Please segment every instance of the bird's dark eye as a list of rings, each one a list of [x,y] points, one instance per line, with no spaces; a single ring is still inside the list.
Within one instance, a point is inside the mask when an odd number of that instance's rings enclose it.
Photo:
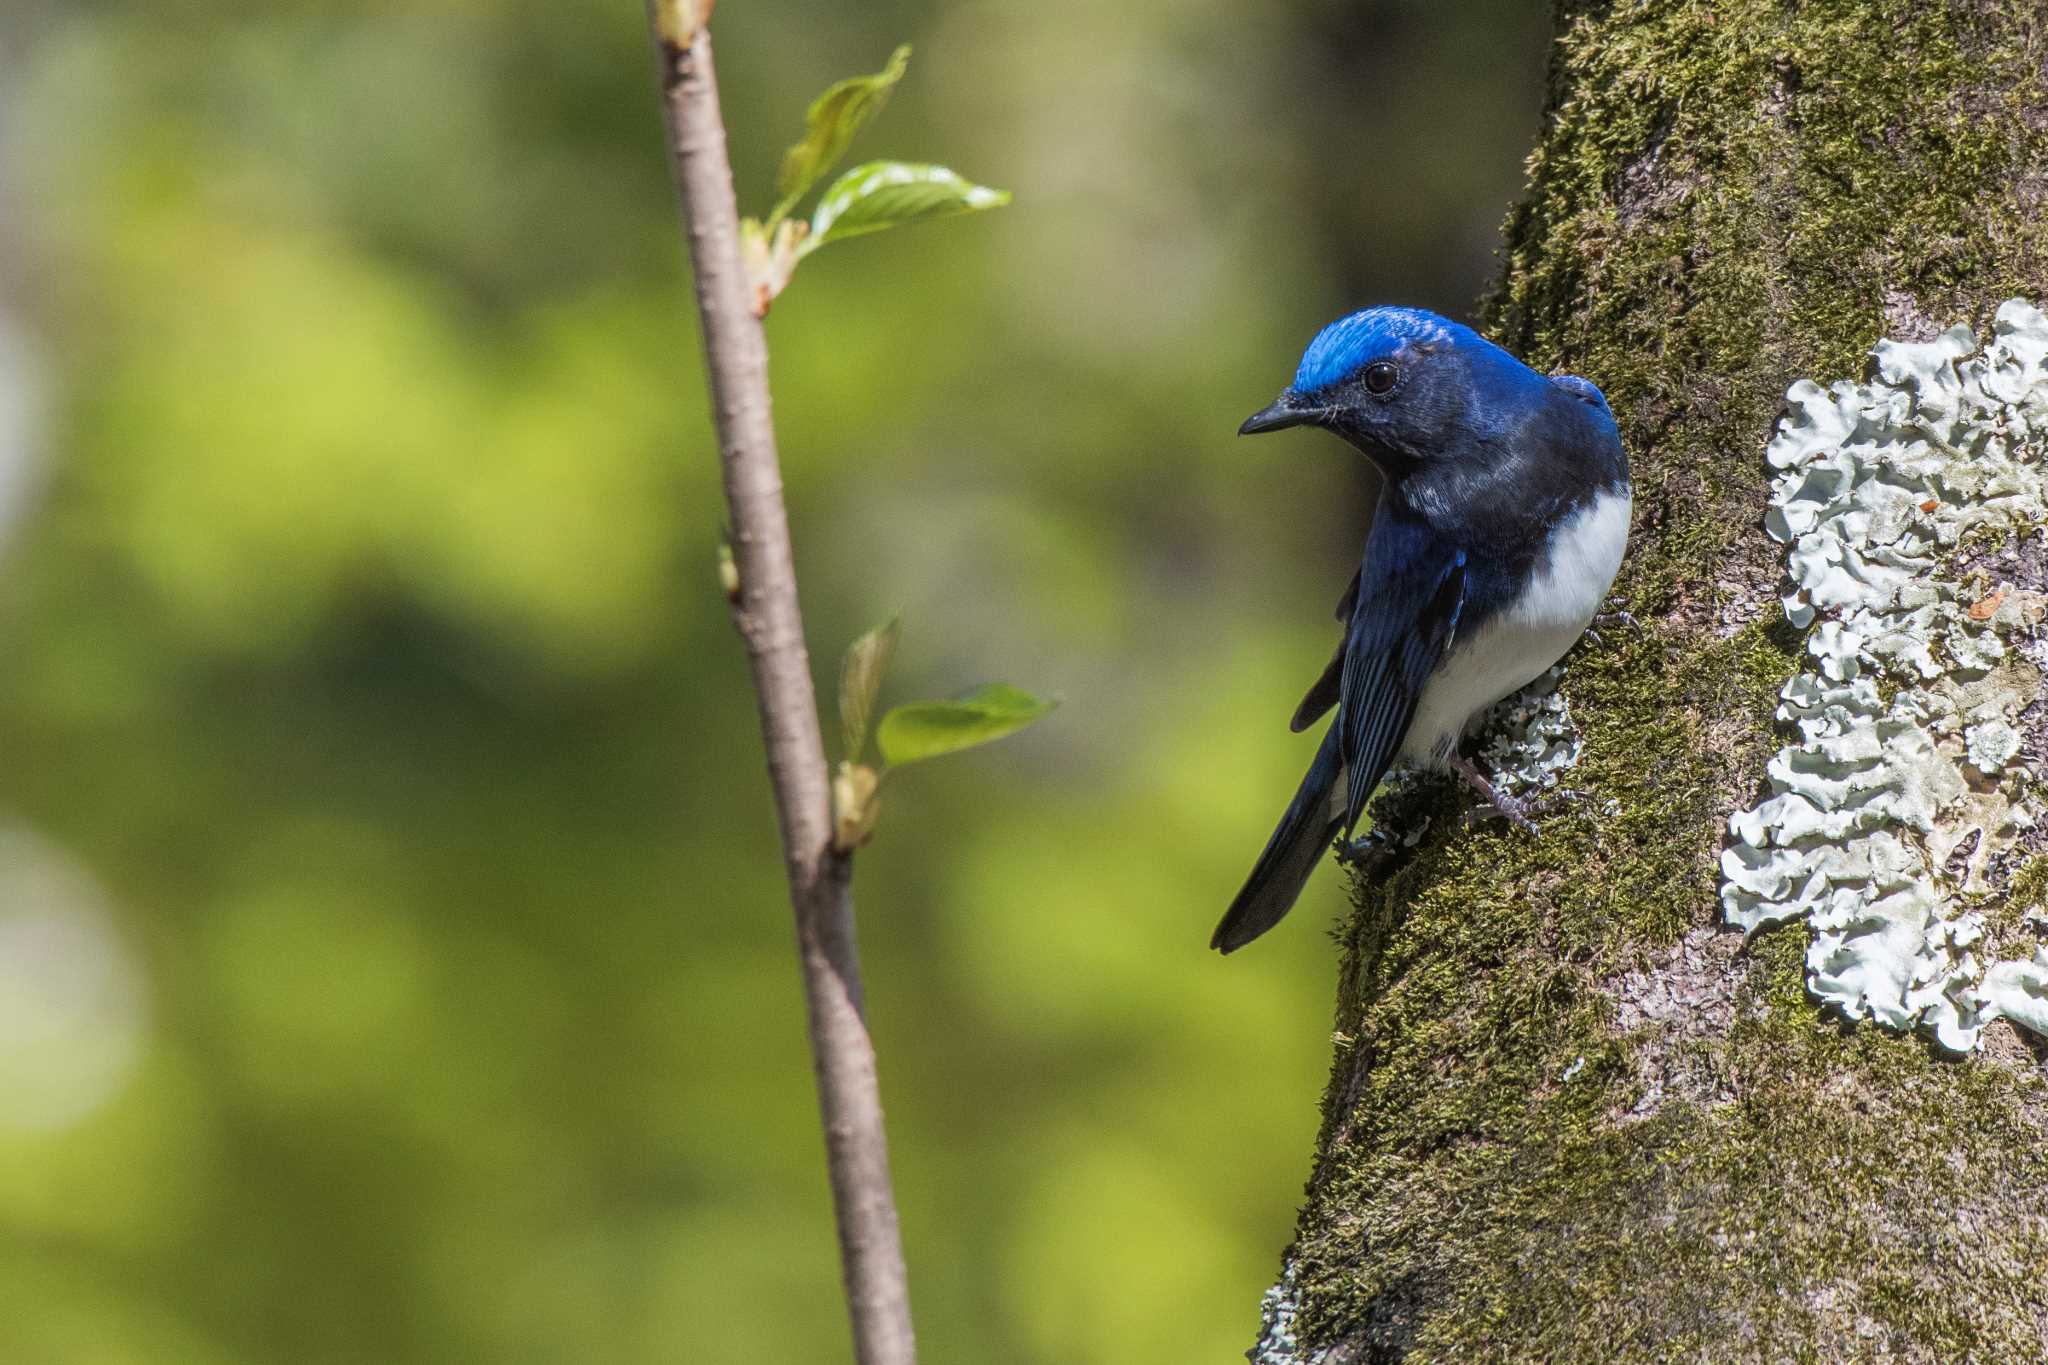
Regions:
[[[1375,395],[1385,395],[1392,391],[1398,382],[1399,372],[1394,364],[1383,361],[1373,363],[1365,369],[1363,377],[1365,386],[1369,392]]]

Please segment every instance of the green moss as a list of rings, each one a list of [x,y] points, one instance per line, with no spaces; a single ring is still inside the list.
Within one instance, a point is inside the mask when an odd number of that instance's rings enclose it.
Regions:
[[[1592,799],[1547,819],[1537,840],[1498,827],[1458,828],[1456,796],[1436,792],[1432,833],[1403,865],[1357,880],[1358,913],[1346,931],[1336,1026],[1341,1039],[1296,1252],[1304,1340],[1362,1342],[1365,1360],[2037,1358],[2048,1199],[2041,1078],[1994,1063],[1942,1061],[1924,1041],[1842,1026],[1806,997],[1803,928],[1762,935],[1737,957],[1715,925],[1716,862],[1727,812],[1755,795],[1776,739],[1771,712],[1800,646],[1775,604],[1780,554],[1758,529],[1768,481],[1760,455],[1791,379],[1857,374],[1879,336],[1981,319],[2001,297],[2041,291],[2048,244],[2037,202],[2048,179],[2042,37],[2029,4],[1700,3],[1560,4],[1550,121],[1507,229],[1507,271],[1488,309],[1494,333],[1523,355],[1595,378],[1613,403],[1635,464],[1638,522],[1622,588],[1654,634],[1581,645],[1566,683],[1587,749],[1571,780]],[[1665,986],[1698,992],[1657,1018],[1620,1028],[1617,982],[1652,965]],[[2038,858],[2014,881],[2013,898],[2048,896],[2048,865]]]
[[[2006,903],[2011,910],[2022,913],[2048,908],[2048,855],[2034,855],[2012,877],[2006,889]]]

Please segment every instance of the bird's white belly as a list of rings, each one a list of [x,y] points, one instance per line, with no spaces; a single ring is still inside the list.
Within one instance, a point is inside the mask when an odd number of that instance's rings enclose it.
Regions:
[[[1426,684],[1402,746],[1401,759],[1410,763],[1439,767],[1472,720],[1488,706],[1533,681],[1570,649],[1601,607],[1621,561],[1629,526],[1631,499],[1627,490],[1602,494],[1558,527],[1524,594],[1474,632],[1455,641],[1451,652]]]

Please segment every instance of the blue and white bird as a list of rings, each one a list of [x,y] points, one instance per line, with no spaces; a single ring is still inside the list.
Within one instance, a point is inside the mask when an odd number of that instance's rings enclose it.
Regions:
[[[1311,425],[1337,433],[1379,467],[1385,481],[1359,570],[1337,610],[1346,630],[1335,655],[1292,717],[1298,733],[1335,706],[1337,712],[1294,799],[1211,940],[1225,954],[1255,940],[1288,913],[1330,841],[1352,831],[1372,793],[1395,762],[1455,770],[1516,825],[1532,829],[1525,806],[1498,793],[1458,747],[1469,725],[1494,702],[1526,685],[1561,658],[1597,615],[1621,562],[1630,525],[1631,489],[1627,461],[1612,413],[1598,387],[1577,375],[1542,375],[1470,329],[1424,310],[1384,307],[1357,312],[1325,328],[1306,349],[1292,386],[1241,426],[1240,435]]]

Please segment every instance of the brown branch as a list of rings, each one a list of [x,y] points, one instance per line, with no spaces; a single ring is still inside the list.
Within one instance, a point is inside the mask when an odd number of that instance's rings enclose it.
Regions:
[[[898,1222],[892,1194],[873,1047],[866,1028],[853,917],[849,858],[832,853],[829,780],[799,608],[796,577],[770,408],[765,340],[741,257],[738,218],[708,32],[700,19],[678,19],[688,0],[651,0],[671,154],[687,231],[739,582],[733,611],[751,662],[793,907],[849,1311],[859,1365],[913,1365],[915,1354]]]

